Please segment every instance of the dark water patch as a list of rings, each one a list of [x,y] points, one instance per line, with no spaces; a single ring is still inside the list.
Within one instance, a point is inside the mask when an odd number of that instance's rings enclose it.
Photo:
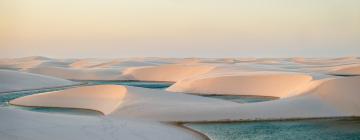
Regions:
[[[30,95],[41,93],[55,91],[64,90],[62,89],[71,88],[69,87],[63,87],[61,88],[56,88],[42,89],[32,90],[28,90],[12,92],[4,93],[0,94],[0,105],[4,106],[8,102],[11,100],[21,97],[25,96]]]
[[[103,115],[99,112],[90,110],[82,109],[65,108],[45,107],[24,107],[8,105],[8,102],[14,99],[19,98],[25,96],[42,93],[56,91],[63,90],[69,88],[82,86],[89,85],[104,85],[108,84],[117,85],[122,85],[139,87],[155,89],[164,89],[172,85],[172,83],[164,82],[153,82],[133,81],[80,81],[83,83],[80,85],[54,88],[40,89],[28,90],[9,92],[5,92],[0,94],[0,106],[26,110],[37,112],[48,113],[72,114],[75,115]]]
[[[239,103],[249,103],[262,102],[274,100],[279,98],[274,97],[258,96],[253,96],[237,95],[200,95],[206,97],[215,98],[219,99],[226,100]]]
[[[344,77],[351,77],[360,76],[359,74],[330,74],[330,75]]]
[[[0,67],[0,70],[21,70],[19,68],[7,67]]]
[[[303,120],[270,121],[237,122],[227,123],[193,123],[185,124],[185,126],[189,127],[197,131],[201,132],[205,134],[213,140],[276,140],[280,139],[295,140],[303,139],[301,140],[319,140],[317,139],[326,140],[340,140],[344,139],[349,140],[355,140],[360,139],[360,118],[335,118],[333,119],[325,119]]]
[[[97,111],[90,110],[84,109],[67,108],[53,107],[31,107],[13,106],[8,106],[11,108],[21,109],[30,111],[46,113],[54,113],[63,114],[80,115],[85,115],[100,116],[103,114]]]
[[[81,81],[83,82],[87,82],[88,84],[95,85],[104,85],[108,84],[117,85],[121,85],[137,87],[147,88],[154,89],[165,89],[171,86],[174,83],[166,82],[157,82],[139,81]]]

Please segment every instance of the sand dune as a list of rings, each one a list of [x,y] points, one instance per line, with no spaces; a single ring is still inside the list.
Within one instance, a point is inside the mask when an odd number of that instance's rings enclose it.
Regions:
[[[106,62],[110,60],[102,59],[79,59],[70,64],[69,65],[70,68],[86,68],[95,66]]]
[[[43,57],[26,57],[24,58],[6,59],[2,59],[4,60],[0,61],[0,66],[1,68],[18,69],[26,69],[35,67],[43,63],[44,62],[50,61],[51,59]]]
[[[350,115],[356,116],[360,116],[360,102],[357,100],[360,99],[360,86],[359,88],[360,80],[360,76],[355,76],[357,77],[342,78],[331,80],[328,81],[323,84],[322,84],[313,91],[311,91],[312,93],[317,95],[321,97],[322,101],[324,101],[330,104],[336,108],[337,109],[345,112],[349,114]]]
[[[78,80],[119,80],[121,75],[121,69],[115,69],[117,68],[111,69],[77,69],[71,68],[51,67],[36,67],[34,68],[29,69],[26,71],[33,73],[45,75],[48,75],[65,79]]]
[[[309,65],[323,65],[340,64],[358,63],[359,63],[359,59],[358,59],[355,57],[349,57],[331,58],[307,58],[299,57],[289,58],[290,61],[295,63]]]
[[[10,104],[24,106],[49,107],[77,108],[85,109],[94,110],[101,112],[106,115],[110,113],[116,109],[121,103],[124,97],[126,96],[127,90],[125,87],[116,85],[100,85],[96,86],[88,86],[68,89],[61,91],[38,94],[23,97],[15,99],[10,101]]]
[[[106,62],[96,65],[91,66],[91,68],[111,68],[115,67],[119,68],[134,67],[153,66],[155,66],[158,64],[148,63],[150,62],[135,61],[129,60],[125,61],[119,60],[115,60],[107,62]]]
[[[116,140],[120,139],[129,140],[159,140],[163,139],[168,140],[201,140],[200,136],[183,129],[175,127],[174,126],[162,123],[137,120],[130,120],[111,118],[74,115],[51,114],[45,113],[33,112],[22,110],[17,110],[5,108],[0,108],[0,135],[2,140],[62,140],[66,139],[73,140]]]
[[[175,82],[182,79],[196,75],[202,74],[208,72],[214,68],[213,66],[205,65],[200,65],[202,64],[194,65],[175,64],[171,65],[164,65],[152,67],[134,68],[130,68],[124,71],[123,74],[124,79],[132,80],[151,81],[164,81]]]
[[[360,81],[360,77],[356,77],[329,79],[310,81],[311,77],[303,74],[285,73],[264,73],[262,74],[247,74],[243,76],[217,77],[214,80],[219,83],[228,81],[237,82],[245,79],[244,85],[251,84],[246,86],[237,85],[233,85],[222,87],[217,87],[209,82],[210,86],[203,86],[202,89],[208,89],[224,90],[228,88],[235,88],[243,87],[243,90],[251,90],[244,87],[250,86],[255,91],[259,93],[275,92],[282,93],[277,95],[284,98],[277,100],[258,103],[240,104],[228,101],[192,95],[140,88],[116,86],[86,87],[66,90],[58,92],[39,94],[16,99],[10,102],[13,104],[32,106],[66,107],[81,108],[96,110],[115,118],[128,118],[145,120],[164,121],[210,121],[233,120],[255,120],[303,118],[330,117],[349,116],[360,116],[359,111],[359,104],[356,100],[359,98],[357,93],[360,89],[357,85]],[[289,92],[294,91],[301,84],[305,85],[295,92],[302,93],[295,96],[287,97]],[[277,87],[283,84],[291,88],[285,88],[286,90]],[[110,99],[104,94],[104,90],[110,93],[111,97]],[[280,81],[278,82],[273,82],[275,77]],[[196,82],[191,85],[202,85]],[[120,101],[122,106],[117,107]],[[212,80],[207,79],[201,83]],[[126,92],[126,98],[124,98],[125,94],[119,94]],[[257,91],[256,89],[266,89]],[[270,80],[274,83],[269,84]],[[251,79],[257,79],[251,82]]]
[[[56,87],[73,85],[78,83],[58,78],[47,76],[41,75],[22,72],[6,70],[0,70],[0,92],[5,92],[21,90],[37,89],[41,88],[45,88]]]
[[[248,72],[236,74],[232,74],[228,75],[227,74],[221,75],[218,74],[214,76],[202,76],[190,78],[179,81],[167,89],[168,91],[177,92],[193,93],[204,94],[217,94],[240,95],[248,95],[265,96],[282,97],[280,98],[291,96],[295,94],[295,91],[299,90],[305,86],[307,86],[312,79],[312,77],[304,74],[295,73],[277,72],[266,72],[262,71],[260,72]]]
[[[356,101],[360,96],[358,93],[360,87],[355,84],[360,83],[360,77],[354,77],[350,78],[321,80],[310,89],[299,95],[272,101],[262,102],[257,103],[239,104],[227,101],[190,95],[145,89],[135,88],[133,87],[129,88],[128,96],[121,107],[109,115],[115,117],[137,118],[142,119],[161,121],[219,121],[242,120],[262,120],[285,119],[313,118],[326,117],[341,117],[360,116],[359,102]]]
[[[110,85],[102,86],[90,86],[28,96],[12,100],[10,104],[30,106],[81,108],[99,111],[108,116],[87,118],[83,117],[73,117],[69,115],[58,116],[51,114],[30,112],[14,109],[0,108],[0,113],[12,114],[7,116],[1,115],[0,123],[4,124],[15,120],[10,115],[14,115],[25,122],[30,121],[29,129],[23,129],[24,126],[12,126],[16,132],[30,131],[32,138],[37,139],[42,136],[37,135],[37,130],[55,135],[58,134],[50,124],[56,119],[56,125],[67,123],[66,128],[70,128],[75,132],[71,136],[78,138],[94,139],[98,138],[88,137],[82,129],[86,127],[78,124],[78,122],[95,126],[91,134],[95,133],[104,138],[108,131],[101,131],[97,127],[113,128],[120,131],[124,138],[135,139],[159,139],[163,138],[172,139],[171,133],[181,135],[185,139],[192,139],[174,128],[165,126],[159,122],[217,121],[290,119],[328,117],[339,117],[360,116],[360,105],[357,101],[360,97],[358,84],[360,80],[360,76],[348,77],[333,76],[331,72],[337,72],[341,74],[354,75],[358,72],[358,59],[354,57],[329,59],[311,58],[277,59],[263,58],[242,60],[235,58],[218,59],[212,58],[195,58],[185,59],[153,58],[112,59],[104,60],[82,59],[82,63],[73,60],[42,59],[36,57],[25,59],[30,60],[25,63],[11,59],[2,60],[1,65],[10,62],[5,68],[17,68],[42,75],[6,70],[0,70],[1,89],[14,90],[45,87],[69,84],[75,84],[70,81],[43,75],[50,75],[68,79],[89,80],[131,80],[154,81],[171,81],[176,83],[165,91]],[[280,97],[280,99],[265,102],[241,104],[229,101],[176,92],[207,94],[221,94],[271,96]],[[9,134],[14,134],[10,130],[0,127],[0,131]],[[29,139],[28,133],[21,133],[19,135]],[[141,135],[130,133],[134,130],[141,131]],[[152,131],[153,125],[162,132]],[[41,125],[37,125],[30,120],[36,120]],[[25,64],[32,61],[34,65]],[[117,131],[112,133],[119,137]],[[16,139],[8,135],[8,139]],[[136,121],[123,121],[131,119]],[[125,124],[117,125],[121,122]],[[160,138],[156,136],[164,136]]]
[[[331,74],[340,75],[360,75],[360,65],[349,65],[351,66],[347,66],[340,68],[338,68],[338,69],[331,72],[330,72]]]

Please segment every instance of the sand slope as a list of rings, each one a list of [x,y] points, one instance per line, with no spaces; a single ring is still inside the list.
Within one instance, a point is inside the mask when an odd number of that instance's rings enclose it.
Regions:
[[[41,75],[15,71],[5,70],[0,70],[0,92],[5,92],[21,90],[37,89],[41,88],[45,88],[56,87],[73,85],[78,83],[67,80],[62,79],[48,76]]]
[[[121,69],[77,69],[71,68],[51,67],[36,67],[27,70],[28,72],[40,74],[44,75],[48,75],[61,78],[75,80],[119,80],[121,75]]]
[[[75,108],[95,110],[101,112],[106,115],[110,113],[118,107],[121,103],[124,97],[126,96],[127,90],[125,87],[116,85],[99,85],[95,86],[88,86],[69,89],[61,91],[51,92],[27,96],[15,99],[10,101],[10,104],[24,106],[49,107],[56,107]]]
[[[269,72],[261,71],[259,72],[250,72],[235,74],[214,74],[215,76],[209,74],[206,76],[201,76],[182,80],[176,83],[167,89],[168,91],[177,92],[193,93],[206,94],[217,94],[240,95],[247,95],[266,96],[281,97],[281,98],[290,96],[294,95],[297,90],[301,90],[305,86],[312,80],[312,77],[307,75],[298,73],[278,72]]]
[[[346,66],[333,71],[334,72],[330,72],[331,74],[338,75],[350,75],[348,76],[355,75],[360,75],[360,65],[349,65],[351,66]]]
[[[111,86],[92,86],[72,89],[56,92],[33,95],[20,98],[10,101],[11,104],[35,106],[63,107],[82,108],[101,111],[105,114],[115,118],[122,118],[159,121],[210,121],[233,120],[256,120],[306,118],[350,116],[360,116],[360,105],[357,101],[360,96],[358,93],[360,89],[357,85],[360,81],[360,77],[348,77],[350,78],[327,79],[310,82],[315,84],[309,84],[308,89],[299,95],[277,100],[256,103],[240,104],[228,101],[198,96],[179,93],[173,93],[165,91],[133,87]],[[124,92],[126,92],[126,98],[122,97]],[[122,106],[117,107],[120,101]],[[112,96],[107,96],[107,92]]]
[[[175,82],[182,79],[196,75],[202,74],[208,72],[214,68],[213,66],[197,64],[198,65],[182,64],[174,64],[170,65],[164,65],[152,67],[134,68],[130,68],[123,72],[123,77],[125,77],[124,79],[132,80],[149,81],[164,81]]]
[[[62,60],[39,57],[30,57],[18,59],[4,59],[0,61],[0,68],[14,69],[69,79],[88,80],[133,80],[156,81],[169,81],[177,82],[166,91],[141,88],[110,85],[96,86],[89,86],[27,96],[10,101],[14,105],[50,107],[78,108],[94,110],[101,112],[107,116],[89,116],[32,112],[6,106],[0,107],[0,138],[12,140],[17,139],[43,140],[52,139],[159,139],[181,139],[185,140],[199,138],[184,131],[159,122],[169,122],[252,120],[287,119],[327,117],[339,117],[360,116],[360,105],[358,101],[360,97],[360,77],[343,77],[331,75],[334,71],[341,75],[357,75],[359,59],[355,57],[348,57],[331,59],[313,58],[294,58],[290,59],[256,58],[243,59],[239,58],[191,58],[187,59],[163,58],[100,59],[74,59]],[[70,85],[75,83],[67,80],[35,74],[5,70],[0,70],[0,90],[4,91]],[[229,101],[175,92],[210,94],[253,95],[281,97],[280,99],[266,102],[241,104]]]
[[[148,122],[137,120],[129,120],[112,118],[98,117],[92,117],[76,115],[67,115],[55,114],[39,113],[21,110],[16,110],[4,108],[0,108],[0,125],[1,123],[0,132],[0,138],[3,140],[62,140],[66,139],[71,140],[117,140],[121,139],[128,140],[159,140],[163,139],[168,140],[199,140],[199,136],[193,134],[178,128],[165,124],[157,122]]]
[[[289,119],[308,118],[331,117],[360,116],[360,105],[357,100],[360,96],[358,93],[360,89],[356,84],[360,82],[360,77],[350,77],[352,78],[331,79],[319,81],[315,81],[315,87],[309,86],[310,89],[299,95],[272,101],[254,103],[240,104],[222,100],[177,93],[171,93],[164,91],[159,91],[130,87],[128,97],[120,108],[113,112],[110,116],[117,117],[135,118],[162,121],[219,121],[242,120],[258,120]]]
[[[359,103],[360,95],[360,75],[355,77],[342,78],[331,80],[330,80],[319,86],[313,91],[310,93],[316,94],[316,95],[321,97],[323,102],[324,101],[334,106],[337,109],[345,112],[349,114],[350,115],[356,116],[360,116],[360,101]]]

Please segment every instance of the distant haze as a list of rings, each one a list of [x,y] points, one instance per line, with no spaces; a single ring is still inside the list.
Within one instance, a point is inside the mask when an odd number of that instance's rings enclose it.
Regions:
[[[0,57],[18,57],[39,55],[43,56],[63,58],[68,57],[136,57],[152,56],[167,57],[238,57],[243,56],[266,57],[285,57],[294,56],[317,57],[360,56],[360,0],[0,0]]]

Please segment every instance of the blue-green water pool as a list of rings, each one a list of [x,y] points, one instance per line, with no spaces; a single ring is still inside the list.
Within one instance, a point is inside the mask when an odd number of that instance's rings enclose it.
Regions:
[[[98,115],[101,113],[94,111],[81,109],[61,108],[39,107],[25,107],[13,106],[9,106],[8,102],[11,100],[21,97],[29,95],[47,92],[63,90],[68,88],[77,87],[75,86],[67,86],[69,87],[54,88],[42,89],[30,90],[18,91],[14,92],[2,93],[0,95],[0,107],[7,107],[26,110],[39,112],[54,113],[74,114],[77,115]],[[84,85],[106,85],[104,84],[122,85],[140,87],[146,88],[157,89],[163,90],[172,85],[170,84],[172,83],[156,82],[152,82],[132,81],[81,81],[88,84],[82,84]]]
[[[94,111],[88,110],[79,109],[61,108],[36,107],[25,107],[9,106],[8,102],[11,100],[21,97],[29,95],[47,92],[63,90],[68,88],[72,88],[77,86],[68,86],[70,87],[52,88],[45,89],[29,90],[21,91],[5,93],[0,94],[0,106],[4,106],[9,107],[26,110],[34,111],[38,112],[55,113],[76,114],[87,115],[98,115],[99,113]],[[87,84],[82,84],[84,85],[104,85],[108,84],[117,85],[122,85],[140,87],[154,89],[163,90],[167,88],[172,85],[172,83],[162,82],[154,82],[134,81],[80,81]],[[269,98],[250,96],[230,96],[210,95],[205,95],[203,96],[208,97],[220,99],[227,100],[235,102],[242,103],[260,102],[265,101],[271,100],[273,99]]]
[[[262,102],[269,101],[277,99],[278,98],[273,97],[269,97],[253,96],[246,96],[230,95],[201,95],[205,97],[215,98],[219,99],[226,100],[239,103],[249,103]]]
[[[44,89],[30,90],[18,91],[14,92],[2,93],[0,95],[0,106],[2,106],[7,105],[7,101],[8,102],[11,100],[21,97],[34,94],[46,92],[57,91],[62,90],[67,88],[71,88],[69,87],[64,87],[60,88],[54,88]]]
[[[360,118],[338,118],[336,119],[322,119],[304,120],[282,121],[265,121],[243,122],[219,123],[213,123],[185,124],[185,126],[189,127],[202,133],[206,135],[213,140],[360,140]]]
[[[121,85],[129,86],[140,87],[154,89],[165,89],[171,86],[174,83],[166,82],[154,82],[136,81],[84,81],[82,82],[86,82],[92,85],[104,85],[106,84]]]

